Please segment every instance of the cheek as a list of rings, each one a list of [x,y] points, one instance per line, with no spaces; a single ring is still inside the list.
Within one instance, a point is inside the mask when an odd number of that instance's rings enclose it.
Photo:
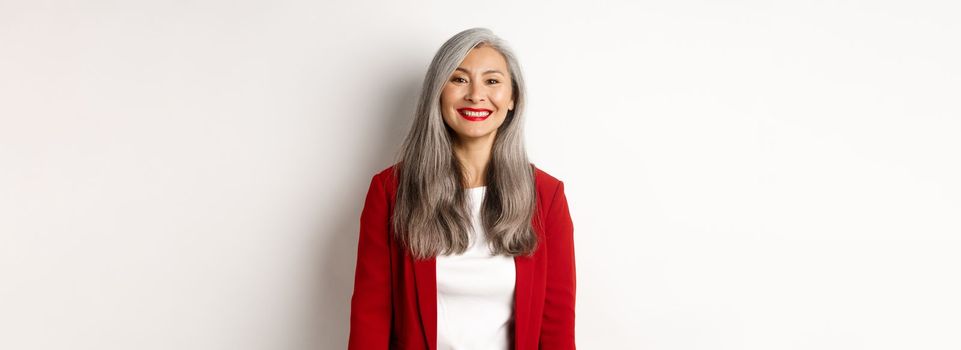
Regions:
[[[454,103],[457,99],[458,93],[457,88],[448,86],[442,90],[441,95],[441,106],[446,109]]]
[[[440,98],[442,106],[445,107],[449,105],[451,100],[451,94],[449,90],[450,89],[444,88],[446,89],[442,90]]]
[[[496,104],[499,109],[506,111],[509,106],[509,103],[513,92],[509,89],[500,89],[492,93],[491,97],[492,101]]]

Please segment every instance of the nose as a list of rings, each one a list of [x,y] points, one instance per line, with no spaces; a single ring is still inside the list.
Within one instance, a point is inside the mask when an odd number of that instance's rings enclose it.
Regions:
[[[470,101],[474,103],[477,103],[484,100],[483,97],[486,92],[483,87],[479,87],[473,83],[470,84],[466,95],[465,94],[465,99]]]

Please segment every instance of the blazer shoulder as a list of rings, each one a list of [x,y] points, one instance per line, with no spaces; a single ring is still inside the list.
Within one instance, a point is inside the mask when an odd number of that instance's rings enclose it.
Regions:
[[[373,180],[383,185],[388,190],[392,188],[397,185],[397,180],[395,176],[398,165],[395,163],[385,168],[378,170],[373,176]]]
[[[385,168],[381,169],[376,172],[374,176],[377,176],[384,177],[392,175],[395,170],[397,166],[397,164],[393,164]]]
[[[544,198],[548,198],[552,199],[562,182],[561,180],[533,164],[535,175],[535,185],[538,195]]]

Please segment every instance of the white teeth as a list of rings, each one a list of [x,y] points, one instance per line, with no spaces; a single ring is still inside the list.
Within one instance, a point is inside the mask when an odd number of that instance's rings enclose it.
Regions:
[[[460,112],[468,116],[479,117],[481,117],[486,116],[490,114],[490,112],[476,112],[464,110]]]

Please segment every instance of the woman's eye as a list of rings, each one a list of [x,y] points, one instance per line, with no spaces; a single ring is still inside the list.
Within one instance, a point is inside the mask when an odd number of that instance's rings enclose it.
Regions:
[[[494,79],[488,79],[488,82],[491,82],[491,84],[495,84],[499,82],[498,80]]]
[[[451,80],[455,82],[460,82],[465,79],[458,77],[456,77]]]

